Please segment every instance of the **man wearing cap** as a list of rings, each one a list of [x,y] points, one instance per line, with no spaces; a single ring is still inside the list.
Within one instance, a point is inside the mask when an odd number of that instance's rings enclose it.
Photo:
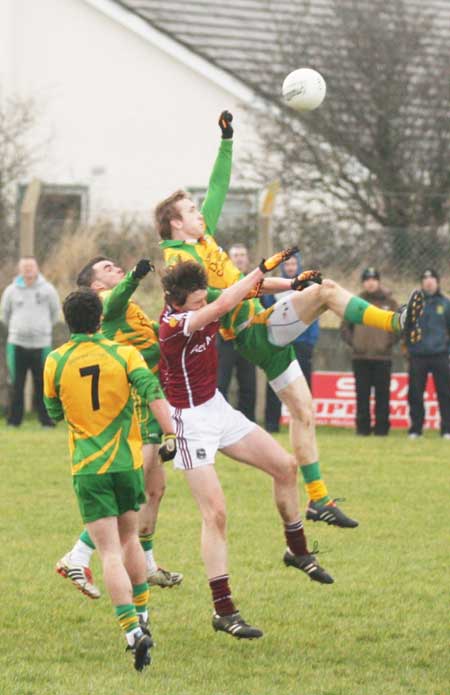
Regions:
[[[450,439],[450,373],[449,358],[450,336],[450,300],[441,293],[439,274],[432,268],[426,268],[422,274],[421,283],[425,301],[423,314],[419,320],[420,337],[416,343],[411,343],[407,335],[406,340],[409,357],[409,390],[408,395],[411,425],[409,431],[409,438],[415,439],[421,436],[425,416],[424,401],[424,392],[429,372],[433,377],[440,409],[441,423],[441,435],[446,439]]]
[[[392,360],[392,348],[396,340],[396,335],[386,333],[376,328],[363,325],[355,325],[343,320],[341,327],[341,334],[344,340],[352,349],[352,367],[354,372],[357,401],[356,426],[356,434],[367,437],[373,431],[375,435],[384,436],[389,433],[389,410],[390,384]],[[388,290],[381,287],[379,271],[372,267],[364,269],[361,279],[363,289],[359,296],[382,309],[395,310],[398,306]],[[375,421],[372,428],[370,408],[370,397],[372,386],[375,392]]]

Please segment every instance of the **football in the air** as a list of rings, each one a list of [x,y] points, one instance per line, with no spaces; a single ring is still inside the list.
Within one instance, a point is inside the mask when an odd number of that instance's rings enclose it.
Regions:
[[[306,111],[311,111],[319,107],[325,98],[326,92],[326,82],[320,73],[313,69],[307,68],[301,68],[292,72],[285,78],[282,88],[282,93],[285,103],[294,109],[301,112]]]

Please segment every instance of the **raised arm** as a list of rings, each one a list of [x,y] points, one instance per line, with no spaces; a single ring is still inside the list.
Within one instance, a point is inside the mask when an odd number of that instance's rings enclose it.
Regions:
[[[126,312],[129,300],[139,285],[140,280],[155,269],[153,264],[147,259],[141,259],[136,265],[134,269],[127,273],[123,279],[111,290],[105,293],[103,300],[103,318],[108,321],[116,319]]]
[[[232,114],[227,111],[223,111],[219,118],[219,126],[222,132],[222,139],[209,182],[206,196],[201,209],[204,218],[207,234],[214,235],[216,230],[217,226],[228,191],[230,182],[232,164],[233,128],[231,125],[233,118]]]
[[[189,321],[189,333],[192,333],[217,320],[244,300],[254,287],[263,280],[265,273],[272,271],[285,260],[298,251],[297,246],[278,253],[267,259],[263,259],[257,268],[252,271],[236,283],[225,289],[216,300],[204,307],[191,313]]]

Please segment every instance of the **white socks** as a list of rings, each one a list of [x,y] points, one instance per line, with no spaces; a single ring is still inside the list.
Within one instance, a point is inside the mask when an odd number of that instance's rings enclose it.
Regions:
[[[94,551],[92,548],[79,539],[78,539],[69,554],[70,560],[73,564],[89,567],[91,558]]]
[[[158,571],[158,567],[155,561],[153,554],[153,550],[146,550],[145,552],[144,550],[146,560],[147,568],[149,575],[154,574]]]

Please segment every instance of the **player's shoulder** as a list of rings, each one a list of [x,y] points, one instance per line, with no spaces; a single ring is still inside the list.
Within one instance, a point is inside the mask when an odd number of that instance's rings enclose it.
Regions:
[[[173,311],[170,307],[166,307],[161,314],[160,325],[165,325],[174,328],[184,321],[189,313],[187,312],[177,312]]]
[[[164,341],[165,337],[179,333],[182,333],[188,316],[190,312],[176,312],[170,307],[166,307],[163,311],[160,318],[160,326],[159,335],[160,341]]]
[[[63,357],[65,356],[67,352],[73,348],[77,344],[72,340],[68,340],[60,346],[54,349],[47,355],[47,359],[53,360],[57,362]]]

